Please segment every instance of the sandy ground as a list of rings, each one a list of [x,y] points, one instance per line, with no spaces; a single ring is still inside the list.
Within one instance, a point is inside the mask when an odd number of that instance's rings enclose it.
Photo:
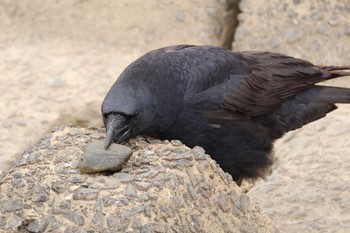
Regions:
[[[225,6],[214,1],[186,1],[158,0],[148,4],[137,1],[86,1],[71,0],[49,3],[38,1],[0,1],[0,170],[7,166],[21,153],[53,127],[71,122],[80,125],[101,126],[100,105],[104,96],[124,67],[146,51],[170,44],[184,43],[220,45],[223,31],[223,20],[218,16]],[[346,232],[350,227],[350,174],[349,141],[350,135],[349,106],[342,105],[339,109],[324,119],[288,135],[277,143],[275,152],[278,160],[273,172],[266,181],[258,181],[249,194],[275,221],[283,232]],[[308,1],[293,1],[297,10],[283,1],[272,1],[268,5],[245,0],[241,7],[244,13],[240,15],[240,27],[236,34],[234,49],[274,50],[309,59],[316,63],[341,65],[350,62],[349,16],[350,1],[319,1],[322,6],[315,4],[311,6]],[[350,86],[348,78],[331,84]],[[290,22],[294,27],[284,27]],[[315,14],[311,9],[318,9]]]

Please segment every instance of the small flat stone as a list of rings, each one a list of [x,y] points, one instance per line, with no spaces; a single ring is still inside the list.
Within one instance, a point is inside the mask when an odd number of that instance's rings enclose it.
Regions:
[[[112,144],[108,150],[104,150],[104,141],[95,141],[89,144],[88,144],[86,148],[82,158],[78,166],[81,173],[92,173],[106,171],[120,171],[125,163],[129,160],[132,154],[132,150],[125,146],[117,144]]]

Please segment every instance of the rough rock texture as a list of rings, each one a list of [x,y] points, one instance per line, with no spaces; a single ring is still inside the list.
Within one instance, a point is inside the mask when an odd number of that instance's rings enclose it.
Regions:
[[[339,105],[339,109],[330,114],[325,118],[294,132],[290,133],[276,144],[275,154],[278,160],[271,176],[267,177],[266,181],[257,182],[253,188],[248,194],[271,216],[283,232],[349,232],[350,226],[350,140],[350,105]],[[242,12],[239,16],[240,23],[235,35],[235,41],[233,46],[235,50],[266,50],[284,53],[309,60],[317,64],[332,65],[350,65],[350,0],[324,1],[309,1],[303,0],[285,1],[279,0],[265,1],[243,0],[240,5]],[[350,87],[350,77],[330,82],[327,84]]]
[[[239,26],[236,31],[234,38],[233,48],[236,50],[253,50],[274,51],[298,57],[309,60],[315,63],[339,65],[349,64],[350,58],[350,0],[318,1],[297,0],[289,1],[278,0],[264,1],[242,0],[240,6],[242,13],[238,15],[239,22]]]
[[[71,123],[88,126],[101,126],[100,105],[104,96],[117,77],[126,66],[145,52],[163,46],[180,43],[221,45],[224,36],[233,31],[225,27],[232,5],[227,5],[225,0],[151,0],[147,1],[129,0],[112,1],[108,0],[75,0],[53,1],[31,0],[0,0],[0,112],[0,170],[26,148],[48,132],[54,126]]]
[[[88,142],[103,139],[103,129],[62,127],[53,131],[24,153],[15,165],[11,167],[0,176],[0,231],[5,232],[141,232],[214,232],[278,232],[271,219],[262,213],[261,209],[233,182],[230,176],[223,172],[213,160],[199,146],[191,150],[178,141],[164,142],[154,139],[138,138],[130,141],[128,146],[134,149],[132,157],[120,173],[87,175],[78,173],[77,165]]]

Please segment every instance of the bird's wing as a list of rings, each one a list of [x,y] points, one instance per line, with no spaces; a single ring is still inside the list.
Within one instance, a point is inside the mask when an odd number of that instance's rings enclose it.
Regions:
[[[225,57],[223,62],[217,62],[213,59],[209,60],[215,64],[216,72],[212,73],[214,81],[222,76],[226,77],[223,82],[214,84],[204,80],[209,87],[188,97],[186,101],[187,103],[201,107],[205,116],[214,122],[219,122],[231,120],[245,119],[275,112],[281,107],[285,99],[294,95],[298,92],[307,88],[318,82],[334,77],[333,73],[316,66],[307,61],[275,53],[261,52],[245,52],[232,57],[235,59],[230,63],[230,58]],[[194,80],[198,83],[198,77],[202,74],[196,70],[191,74]],[[236,68],[237,64],[243,67]],[[233,64],[232,68],[228,64]],[[229,74],[229,78],[224,75]],[[203,87],[205,85],[201,84],[199,86]]]
[[[228,94],[225,98],[222,108],[234,111],[238,111],[250,117],[261,115],[273,112],[279,108],[284,100],[302,90],[328,78],[320,68],[304,60],[294,58],[279,54],[269,53],[246,53],[246,56],[251,58],[257,61],[257,63],[251,67],[251,71],[238,86],[230,86],[227,90]]]

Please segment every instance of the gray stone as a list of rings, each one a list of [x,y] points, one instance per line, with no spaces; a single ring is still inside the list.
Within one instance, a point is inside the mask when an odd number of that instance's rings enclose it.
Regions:
[[[56,217],[52,215],[48,215],[47,219],[46,220],[48,224],[48,226],[52,228],[53,229],[57,229],[62,226],[62,222],[59,221],[59,219],[58,221]]]
[[[192,199],[195,199],[197,194],[196,190],[194,188],[191,184],[187,184],[187,186],[186,184],[187,190],[190,195]]]
[[[0,206],[1,212],[11,212],[13,211],[22,209],[24,205],[22,199],[10,199],[8,200],[2,200],[2,203],[1,201]]]
[[[111,228],[116,228],[118,225],[119,224],[115,221],[116,217],[111,215],[107,217],[106,222],[107,220],[107,225]]]
[[[240,195],[238,201],[234,202],[234,205],[240,210],[244,213],[245,213],[250,204],[250,200],[248,196],[246,195]]]
[[[87,177],[79,175],[72,175],[74,176],[70,176],[68,179],[68,181],[74,184],[83,183],[86,179]]]
[[[167,156],[171,153],[171,149],[169,147],[165,146],[160,146],[162,147],[157,148],[155,151],[156,154],[161,157],[162,156]]]
[[[214,187],[208,182],[203,182],[201,185],[200,189],[199,189],[201,194],[205,197],[209,198],[210,196],[211,198],[212,192]]]
[[[139,182],[134,182],[135,187],[139,190],[142,191],[147,191],[152,185],[152,184],[148,182],[141,181]]]
[[[147,178],[152,179],[156,177],[156,176],[162,172],[166,171],[165,170],[165,169],[161,164],[160,167],[161,165],[164,169],[164,170],[151,170],[148,172],[142,173],[141,176],[143,178]]]
[[[47,201],[49,197],[47,192],[45,192],[42,186],[38,184],[34,184],[33,189],[32,200],[35,202],[43,202]]]
[[[124,165],[130,158],[132,154],[132,150],[125,146],[117,144],[112,143],[108,150],[104,150],[104,141],[94,141],[87,146],[79,164],[79,169],[81,173],[92,173],[106,171],[120,171]]]
[[[134,175],[126,173],[120,172],[121,173],[116,173],[112,176],[122,183],[128,183],[134,180],[135,176],[134,178]]]
[[[97,181],[103,185],[101,186],[100,184],[98,187],[104,190],[109,189],[115,189],[119,187],[120,186],[120,182],[118,181],[113,177],[102,176],[100,177],[99,177]]]
[[[104,197],[103,196],[102,201],[104,207],[108,207],[114,205],[117,201],[117,199],[112,197]]]
[[[118,215],[122,218],[122,219],[127,220],[134,216],[135,215],[140,213],[143,212],[145,207],[143,206],[137,206],[130,209],[121,211],[120,212]]]
[[[133,229],[140,230],[142,226],[141,222],[141,218],[136,218],[132,223],[132,225],[131,225]]]
[[[193,155],[196,160],[204,160],[208,159],[209,156],[205,154],[205,150],[201,147],[197,146],[195,146],[192,150]]]
[[[176,209],[180,209],[185,207],[183,200],[178,196],[174,196],[170,199],[172,200],[172,204],[174,205]]]
[[[102,212],[97,212],[96,214],[95,212],[91,221],[91,224],[94,225],[99,228],[103,227],[104,223],[104,214],[100,213]]]
[[[96,189],[80,187],[75,190],[74,189],[73,196],[73,200],[95,200],[97,198],[99,191],[100,190]]]
[[[0,228],[4,228],[5,224],[6,226],[7,218],[3,216],[0,216]]]
[[[124,191],[125,196],[131,197],[135,197],[136,199],[137,195],[137,191],[133,185],[129,184],[126,186],[125,193]]]
[[[67,213],[71,206],[71,201],[69,200],[63,200],[61,201],[60,201],[58,205],[53,205],[52,208],[52,213],[55,214],[62,214]]]
[[[64,231],[64,233],[87,233],[86,231],[75,226],[71,226],[71,224],[69,227],[68,225]]]
[[[45,221],[41,220],[42,221],[35,220],[31,222],[30,222],[28,226],[25,228],[30,232],[36,233],[43,232],[44,232],[47,226],[47,223]]]
[[[188,160],[192,160],[192,156],[189,151],[181,152],[177,151],[174,153],[173,149],[172,151],[173,153],[169,156],[163,157],[164,160],[168,160],[170,161],[175,160],[179,160],[183,159]]]
[[[170,231],[170,227],[166,224],[154,223],[148,223],[150,224],[145,224],[141,229],[141,233],[165,233]]]
[[[13,217],[9,219],[8,224],[9,229],[13,230],[14,233],[16,229],[17,231],[19,227],[23,224],[24,220],[24,219],[16,215],[13,216]]]
[[[220,209],[224,212],[228,212],[230,209],[230,203],[229,203],[227,195],[223,194],[219,194],[219,196],[217,198],[217,203]]]
[[[13,179],[11,183],[12,183],[12,185],[16,188],[20,188],[25,186],[24,180],[22,179]]]
[[[207,168],[208,170],[209,165],[208,161],[202,160],[204,161],[200,161],[197,166],[198,167],[196,167],[199,172],[204,172]]]
[[[186,171],[190,180],[192,185],[195,187],[197,186],[199,182],[198,181],[197,177],[195,175],[192,171],[191,169],[186,169]]]
[[[80,226],[84,225],[85,219],[81,214],[78,213],[80,212],[74,211],[68,211],[68,213],[66,215],[67,219],[68,219],[72,222]]]
[[[35,151],[35,152],[30,153],[27,158],[28,162],[33,163],[40,161],[42,159],[41,154],[39,151]]]
[[[55,192],[57,194],[64,192],[67,186],[67,183],[66,183],[62,181],[54,181],[56,182],[52,182],[51,185],[51,190]]]
[[[139,194],[137,198],[139,202],[145,202],[149,200],[150,199],[148,195],[145,193],[141,193],[140,196]]]
[[[59,163],[61,164],[57,164],[54,168],[54,171],[59,174],[60,174],[64,173],[65,169],[65,167],[63,163]]]
[[[97,199],[93,208],[93,211],[97,212],[101,212],[102,210],[102,203],[101,199]]]
[[[181,141],[177,140],[171,140],[171,144],[174,146],[182,146],[183,144]]]

